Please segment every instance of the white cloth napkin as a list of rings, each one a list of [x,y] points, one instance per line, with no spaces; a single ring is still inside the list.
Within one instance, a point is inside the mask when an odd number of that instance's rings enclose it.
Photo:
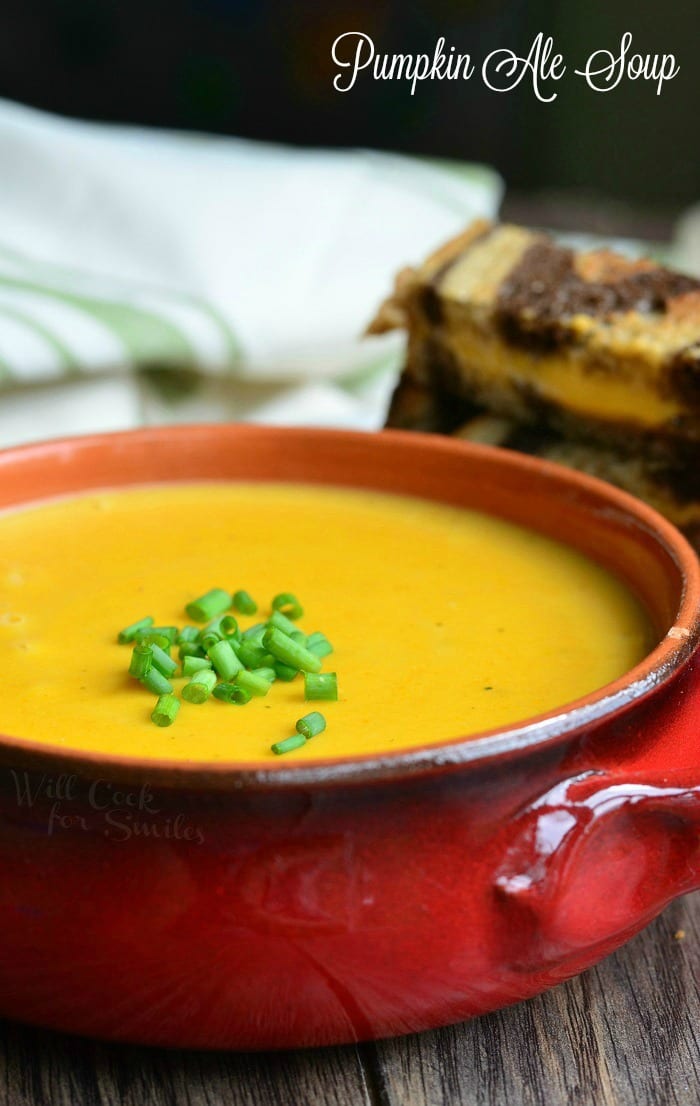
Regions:
[[[400,355],[400,339],[361,339],[362,331],[402,265],[415,261],[478,215],[495,215],[501,195],[501,180],[488,168],[362,150],[342,152],[297,149],[226,138],[90,124],[51,116],[0,100],[0,446],[36,438],[170,421],[233,419],[370,428],[380,425]]]
[[[676,227],[674,244],[675,248],[674,261],[682,269],[700,278],[700,203],[690,208],[679,221]]]

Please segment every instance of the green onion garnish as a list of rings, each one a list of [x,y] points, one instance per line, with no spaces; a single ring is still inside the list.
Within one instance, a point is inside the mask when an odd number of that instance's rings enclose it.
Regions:
[[[210,669],[203,669],[194,674],[187,684],[182,688],[182,697],[193,704],[200,704],[206,701],[211,694],[216,684],[216,673]]]
[[[295,623],[291,621],[282,613],[278,611],[274,611],[268,621],[266,629],[272,627],[276,628],[288,635],[297,632],[298,628]]]
[[[312,652],[320,658],[327,656],[333,652],[333,646],[323,633],[319,632],[315,632],[307,637],[306,647]]]
[[[155,645],[162,649],[167,650],[170,648],[171,644],[170,638],[162,633],[151,630],[146,630],[137,632],[136,639],[137,643],[145,645]]]
[[[262,667],[251,670],[252,674],[262,677],[270,683],[274,682],[277,677],[274,667],[263,666]]]
[[[245,630],[242,634],[242,638],[246,641],[250,641],[258,644],[262,642],[262,638],[267,627],[267,623],[258,623]]]
[[[299,603],[298,599],[291,593],[280,593],[273,598],[271,605],[274,611],[278,611],[285,616],[293,620],[297,620],[303,616],[303,609]]]
[[[129,667],[129,675],[139,680],[146,676],[151,669],[153,661],[152,647],[145,645],[137,644],[133,650]]]
[[[250,692],[251,695],[261,697],[267,695],[271,686],[271,682],[258,674],[244,669],[236,675],[235,684]]]
[[[193,656],[188,655],[184,657],[182,665],[182,674],[188,678],[197,672],[206,669],[211,669],[211,662],[207,657]]]
[[[317,735],[326,729],[326,721],[324,717],[320,712],[315,711],[309,713],[295,723],[297,732],[303,735],[307,740]]]
[[[213,693],[216,698],[222,701],[239,705],[244,705],[250,702],[252,696],[250,691],[236,684],[226,683],[220,683],[214,689]]]
[[[141,684],[151,692],[159,696],[171,693],[173,692],[173,688],[168,679],[155,667],[152,667],[140,680]]]
[[[188,617],[197,622],[205,622],[224,612],[232,606],[232,599],[229,593],[220,588],[213,588],[197,599],[187,604],[185,609]]]
[[[295,594],[284,592],[273,597],[271,617],[242,631],[235,616],[227,612],[233,607],[239,614],[252,615],[259,609],[250,594],[241,588],[232,595],[221,588],[212,589],[186,605],[187,617],[205,626],[156,626],[150,615],[121,630],[118,636],[120,643],[133,643],[128,673],[159,698],[150,718],[158,726],[171,726],[182,706],[168,679],[178,673],[178,663],[170,654],[173,645],[177,644],[182,665],[182,674],[188,681],[182,689],[182,699],[197,704],[204,703],[211,695],[222,701],[241,705],[249,702],[253,696],[266,696],[275,680],[291,681],[303,671],[306,700],[338,700],[337,674],[321,672],[322,658],[333,652],[333,646],[322,632],[306,635],[296,624],[304,612]],[[296,722],[296,733],[270,746],[277,755],[297,749],[326,729],[326,720],[319,711],[311,711]]]
[[[271,751],[277,755],[282,755],[297,749],[306,744],[306,739],[301,733],[297,733],[281,741],[272,744]]]
[[[177,626],[160,626],[158,627],[154,626],[150,629],[150,633],[160,635],[167,638],[167,639],[171,645],[176,642],[179,632]]]
[[[299,674],[299,670],[295,667],[284,664],[278,661],[274,665],[274,670],[278,679],[284,682],[290,682]]]
[[[230,681],[244,668],[228,640],[220,640],[208,647],[208,655],[221,680]]]
[[[150,646],[152,654],[153,666],[159,670],[165,677],[171,677],[177,671],[177,664],[162,648],[154,644]]]
[[[163,694],[159,698],[151,715],[152,722],[161,727],[165,727],[173,724],[180,708],[180,703],[176,696],[169,694]]]
[[[252,615],[257,612],[258,606],[247,591],[243,590],[237,590],[233,596],[233,605],[236,610],[242,614],[247,615]]]
[[[220,639],[225,637],[236,639],[240,638],[240,633],[237,621],[233,616],[227,615],[219,615],[209,623],[200,633],[200,640],[204,640],[208,634],[214,634]]]
[[[195,643],[199,641],[200,634],[200,630],[198,627],[186,625],[179,632],[177,639],[177,644],[190,643]]]
[[[319,658],[275,627],[267,629],[263,638],[263,643],[270,653],[283,663],[307,672],[318,673],[321,668],[321,662]]]
[[[329,700],[336,701],[338,698],[337,679],[336,673],[305,673],[304,679],[306,700]]]
[[[240,660],[245,667],[250,668],[260,667],[263,663],[265,658],[269,655],[267,649],[262,645],[255,644],[243,639],[237,649],[237,654]]]
[[[219,627],[219,631],[225,638],[232,638],[239,642],[241,638],[241,634],[237,620],[232,615],[225,615],[220,620]]]
[[[134,641],[138,632],[147,628],[153,625],[154,619],[150,615],[143,618],[121,630],[118,635],[118,642],[121,644],[128,644]]]

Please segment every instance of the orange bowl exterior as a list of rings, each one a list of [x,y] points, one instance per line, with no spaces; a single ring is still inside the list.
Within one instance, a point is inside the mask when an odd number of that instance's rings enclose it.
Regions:
[[[514,454],[416,435],[201,426],[160,429],[50,443],[0,453],[0,507],[107,486],[195,479],[294,480],[408,493],[489,511],[570,542],[618,572],[643,597],[659,630],[659,645],[634,671],[592,696],[510,730],[387,755],[270,767],[153,762],[66,752],[6,736],[0,745],[0,1014],[70,1031],[132,1041],[195,1047],[264,1048],[324,1044],[416,1031],[459,1020],[535,994],[597,961],[648,922],[673,897],[700,886],[700,569],[683,537],[649,508],[597,481]]]

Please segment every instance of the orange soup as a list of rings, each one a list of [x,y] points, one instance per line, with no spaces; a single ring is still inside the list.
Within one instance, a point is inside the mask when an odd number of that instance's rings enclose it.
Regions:
[[[88,494],[5,514],[0,519],[0,643],[3,653],[2,732],[59,747],[144,758],[277,764],[308,758],[337,758],[417,747],[512,724],[565,704],[614,680],[640,660],[653,642],[649,622],[640,604],[614,576],[576,551],[523,528],[477,513],[425,501],[370,492],[296,485],[218,483],[161,485]],[[150,722],[155,697],[127,675],[131,648],[116,643],[119,629],[147,614],[159,625],[190,623],[183,606],[211,587],[247,590],[259,604],[259,614],[238,618],[242,629],[269,616],[271,599],[278,591],[295,593],[304,608],[301,631],[324,631],[335,651],[323,660],[323,669],[338,673],[338,701],[305,703],[303,678],[272,683],[269,693],[240,706],[211,699],[199,705],[183,701],[173,725],[161,728]],[[326,730],[284,758],[275,757],[270,746],[293,733],[296,721],[312,709],[324,713]],[[186,681],[177,674],[171,681],[178,698]]]

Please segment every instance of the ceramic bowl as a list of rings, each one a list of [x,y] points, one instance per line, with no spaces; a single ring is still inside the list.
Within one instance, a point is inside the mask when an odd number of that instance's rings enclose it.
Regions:
[[[0,743],[0,1014],[73,1032],[162,1045],[252,1049],[329,1044],[422,1030],[469,1017],[533,995],[586,968],[647,924],[672,898],[700,886],[700,573],[696,557],[676,530],[644,504],[598,481],[517,454],[421,435],[199,426],[150,430],[48,443],[0,453],[0,507],[100,487],[195,479],[293,480],[404,493],[485,510],[566,541],[614,570],[643,598],[658,631],[655,650],[624,677],[580,701],[506,730],[390,754],[241,770],[233,764],[189,765],[63,752],[6,736]],[[106,799],[142,815],[152,831],[120,841],[106,836],[99,809]],[[47,830],[55,803],[70,821],[60,833]]]

